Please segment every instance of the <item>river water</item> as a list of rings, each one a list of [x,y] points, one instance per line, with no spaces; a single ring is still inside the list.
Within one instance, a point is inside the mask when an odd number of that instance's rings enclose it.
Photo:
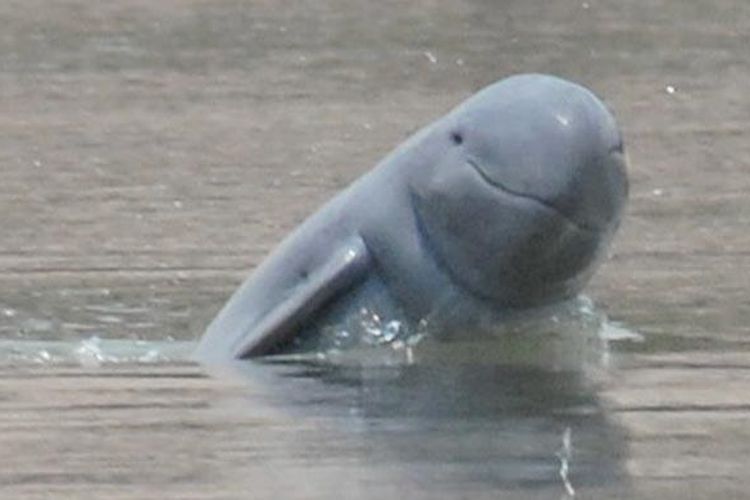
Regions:
[[[380,2],[302,1],[288,3],[183,0],[104,2],[30,0],[0,5],[0,229],[0,498],[380,498],[388,495],[415,498],[745,498],[750,484],[743,464],[750,450],[750,354],[750,231],[750,122],[748,116],[750,5],[738,0],[559,1]],[[301,219],[366,170],[413,131],[486,84],[515,72],[549,72],[589,85],[611,107],[623,129],[631,164],[631,197],[626,219],[606,262],[569,318],[551,314],[500,337],[244,364],[216,371],[189,360],[196,339],[246,273]]]

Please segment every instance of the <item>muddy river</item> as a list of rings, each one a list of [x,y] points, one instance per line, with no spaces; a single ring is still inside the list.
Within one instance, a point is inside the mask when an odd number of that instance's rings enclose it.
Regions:
[[[746,462],[750,449],[750,148],[750,4],[741,0],[612,0],[419,2],[174,0],[148,1],[27,0],[2,2],[0,14],[0,499],[466,498],[742,498],[750,496]],[[484,343],[429,350],[404,359],[378,353],[334,363],[286,359],[210,372],[189,360],[195,341],[234,288],[273,246],[310,212],[373,165],[404,138],[486,84],[518,71],[552,73],[586,84],[609,104],[622,126],[631,162],[631,193],[627,216],[607,261],[588,288],[575,320],[546,340],[548,324],[536,331],[539,351]]]

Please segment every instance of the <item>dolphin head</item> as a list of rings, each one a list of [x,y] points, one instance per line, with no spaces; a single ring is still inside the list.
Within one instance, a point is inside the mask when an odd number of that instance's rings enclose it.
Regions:
[[[426,242],[439,262],[456,283],[478,296],[508,306],[528,306],[557,300],[577,293],[588,280],[617,228],[626,201],[628,188],[625,157],[621,135],[611,114],[599,99],[582,86],[555,77],[531,74],[514,76],[487,87],[431,126],[420,142],[435,155],[429,166],[414,174],[410,184],[417,219]]]

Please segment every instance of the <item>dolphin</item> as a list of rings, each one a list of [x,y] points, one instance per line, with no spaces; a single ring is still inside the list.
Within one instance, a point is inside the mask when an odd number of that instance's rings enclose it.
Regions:
[[[587,88],[556,77],[538,74],[522,74],[503,79],[479,91],[443,117],[421,129],[297,227],[250,275],[209,325],[194,356],[202,362],[218,362],[282,352],[297,339],[318,333],[322,325],[340,322],[367,307],[414,324],[465,299],[491,311],[518,311],[563,301],[578,294],[594,272],[619,225],[628,194],[627,163],[621,134],[609,109]],[[459,323],[463,319],[460,307],[456,312]]]

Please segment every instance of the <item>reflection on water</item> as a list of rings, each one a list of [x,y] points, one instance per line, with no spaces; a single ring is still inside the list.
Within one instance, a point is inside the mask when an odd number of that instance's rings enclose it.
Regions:
[[[430,330],[430,322],[421,322],[417,328],[402,329],[395,321],[383,321],[364,312],[357,325],[352,322],[323,331],[311,350],[275,356],[275,360],[302,362],[314,361],[343,366],[386,366],[456,362],[502,364],[508,366],[533,366],[556,370],[578,370],[606,363],[609,355],[608,342],[620,340],[639,340],[638,335],[608,321],[586,296],[581,296],[572,300],[502,318],[483,318],[470,328],[437,333]],[[44,336],[38,328],[34,335],[27,335],[22,331],[13,338],[0,339],[0,364],[19,363],[80,364],[84,366],[96,366],[109,363],[189,362],[196,343],[170,338],[155,340],[134,340],[102,338],[95,334],[66,340],[54,325],[41,319],[29,318],[26,323],[44,324]],[[91,311],[126,311],[121,304],[102,306],[86,306]]]
[[[4,498],[472,498],[613,498],[625,470],[638,492],[623,498],[746,498],[750,489],[745,461],[750,452],[750,379],[748,275],[750,264],[747,88],[748,2],[646,1],[296,2],[280,10],[273,1],[67,2],[3,2],[0,60],[4,109],[0,210],[3,214],[0,314],[0,495]],[[607,372],[608,350],[573,321],[561,331],[551,315],[522,334],[511,331],[479,339],[427,339],[414,345],[398,344],[400,329],[383,324],[375,345],[341,349],[335,337],[319,359],[278,359],[267,365],[242,364],[241,397],[188,363],[192,343],[246,271],[310,210],[366,170],[414,128],[431,120],[480,87],[512,72],[551,72],[586,84],[606,98],[623,126],[632,160],[631,206],[611,260],[589,289],[619,318],[648,336],[621,371]],[[598,389],[597,369],[616,380]],[[604,322],[605,340],[624,333]],[[618,424],[630,433],[626,449]]]
[[[289,488],[289,482],[303,483],[306,498],[326,498],[334,492],[366,498],[417,490],[426,498],[465,498],[513,491],[513,498],[571,498],[585,492],[628,488],[622,461],[625,454],[625,439],[597,396],[597,383],[602,372],[606,372],[608,333],[614,328],[583,298],[534,315],[515,318],[493,332],[460,338],[432,338],[428,329],[414,342],[398,338],[391,342],[351,346],[350,350],[335,346],[320,352],[269,357],[260,362],[239,362],[215,370],[219,380],[239,382],[239,393],[213,395],[210,403],[222,418],[252,423],[235,429],[230,443],[221,440],[218,428],[211,453],[213,466],[223,472],[222,481],[242,482],[254,477],[252,487],[259,497]],[[195,343],[179,341],[126,341],[92,337],[71,342],[22,340],[0,342],[0,364],[74,364],[97,373],[112,364],[187,363]],[[285,471],[282,477],[261,472],[266,470]]]
[[[443,497],[470,495],[472,491],[521,490],[533,495],[545,493],[545,498],[557,498],[594,488],[624,487],[621,459],[625,454],[624,436],[608,417],[590,380],[581,371],[553,371],[538,367],[515,367],[502,364],[455,362],[424,363],[395,366],[345,366],[311,362],[271,361],[262,364],[242,363],[233,368],[233,375],[243,377],[248,395],[242,411],[252,414],[272,410],[297,422],[314,421],[317,427],[298,434],[286,458],[303,455],[309,446],[332,462],[357,460],[365,480],[389,484],[404,492],[418,485],[421,491],[438,493]],[[310,472],[309,481],[316,482],[316,473]]]

